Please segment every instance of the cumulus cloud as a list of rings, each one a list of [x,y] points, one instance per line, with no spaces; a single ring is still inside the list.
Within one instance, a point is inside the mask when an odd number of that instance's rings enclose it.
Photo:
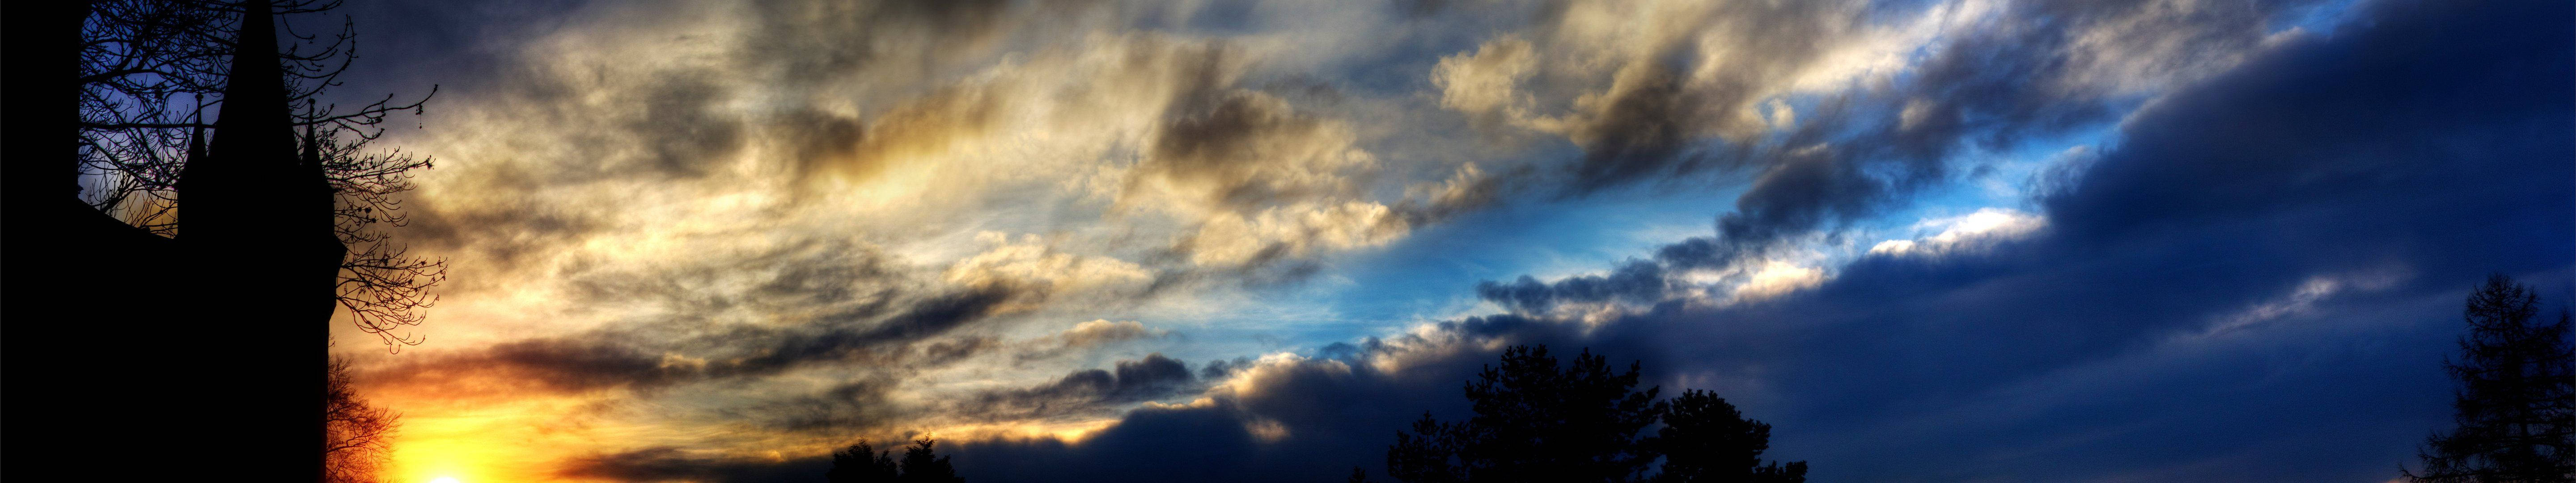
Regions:
[[[1548,284],[1525,275],[1510,283],[1482,282],[1475,289],[1480,298],[1522,313],[1544,313],[1552,311],[1558,304],[1619,302],[1651,304],[1665,300],[1671,283],[1664,266],[1649,261],[1631,260],[1606,275],[1587,275],[1568,277]]]
[[[1132,404],[1174,397],[1195,389],[1199,382],[1186,364],[1156,353],[1137,360],[1116,362],[1112,370],[1091,369],[1071,373],[1052,383],[1035,387],[984,392],[964,399],[957,414],[971,419],[1019,421],[1082,417],[1096,418],[1111,415],[1111,411]]]
[[[1968,215],[1918,222],[1917,228],[1940,227],[1939,233],[1918,239],[1882,241],[1869,248],[1868,253],[1874,255],[1899,256],[1935,256],[1958,250],[1974,249],[1985,245],[2026,235],[2045,226],[2046,218],[2015,210],[1994,208],[1982,208]]]
[[[2548,28],[2518,28],[2565,7],[2394,3],[2371,7],[2377,23],[2337,42],[2295,42],[2131,121],[2126,141],[2036,214],[1992,210],[1936,223],[1914,251],[2021,231],[1989,250],[1953,250],[1940,257],[1884,256],[1857,258],[1836,277],[1765,304],[1691,307],[1664,305],[1598,325],[1519,315],[1466,318],[1425,327],[1338,358],[1268,357],[1211,391],[1208,403],[1138,412],[1075,447],[995,443],[970,449],[979,457],[1070,464],[1106,451],[1173,448],[1213,467],[1328,478],[1344,466],[1265,458],[1265,454],[1334,455],[1365,465],[1379,448],[1340,449],[1297,446],[1310,435],[1356,434],[1354,441],[1387,441],[1386,433],[1423,408],[1454,417],[1456,396],[1443,388],[1401,391],[1395,387],[1459,380],[1503,343],[1550,342],[1648,358],[1649,380],[1710,382],[1777,427],[1772,452],[1801,455],[1844,478],[1942,480],[2010,472],[2040,479],[2211,478],[2250,471],[2283,477],[2381,478],[2386,460],[2406,458],[2404,445],[2439,414],[2444,379],[2431,365],[2441,344],[2413,344],[2456,309],[2456,295],[2496,264],[2540,267],[2562,286],[2571,255],[2555,242],[2576,235],[2564,204],[2564,175],[2541,181],[2504,174],[2534,170],[2563,174],[2576,147],[2562,136],[2477,144],[2477,152],[2417,148],[2499,136],[2492,132],[2564,131],[2576,101],[2533,77],[2483,75],[2526,58],[2565,72],[2567,42]],[[2486,120],[2469,124],[2409,122],[2418,111],[2386,111],[2324,123],[2256,121],[2382,100],[2438,110],[2429,118]],[[2244,316],[2326,318],[2320,325],[2241,327],[2259,333],[2219,345],[2168,338]],[[2299,147],[2254,148],[2283,137],[2181,127],[2213,122],[2297,127]],[[1480,286],[1480,294],[1514,306],[1522,293],[1556,295],[1554,285],[1514,283]],[[2472,101],[2496,90],[2548,94],[2542,103],[2512,108]],[[2348,280],[2368,280],[2372,289],[2422,295],[2334,302]],[[2316,184],[2356,162],[2423,175],[2398,178],[2357,176]],[[1049,466],[1060,479],[1110,478],[1120,466]],[[2453,190],[2489,193],[2427,206],[2408,194]],[[1258,439],[1243,421],[1282,421],[1285,439]],[[2390,41],[2436,46],[2454,55],[2425,56],[2385,49]],[[2483,46],[2525,41],[2553,46],[2555,53],[2491,50]],[[2393,276],[2382,264],[2389,259],[2440,261]],[[1601,275],[1563,287],[1576,296],[1615,278]],[[2249,462],[2305,461],[2295,471]],[[1364,409],[1332,403],[1345,400],[1386,401]],[[2351,342],[2352,347],[2318,347],[2318,337]],[[1926,471],[1927,462],[1959,463],[1968,467]],[[2259,170],[2237,156],[2260,156]]]
[[[1252,54],[1224,40],[1118,30],[1127,5],[1010,5],[994,2],[674,2],[579,7],[488,64],[461,104],[450,104],[407,144],[442,155],[411,204],[419,246],[451,257],[459,276],[442,313],[460,317],[458,347],[384,369],[388,384],[475,380],[564,392],[650,390],[676,385],[744,382],[755,392],[822,371],[880,386],[906,384],[929,366],[843,371],[895,359],[961,360],[988,350],[1027,316],[1054,306],[1104,307],[1131,304],[1235,271],[1385,243],[1483,197],[1472,167],[1417,198],[1378,198],[1362,184],[1377,161],[1346,122],[1291,107],[1285,99],[1241,82]],[[1061,349],[1105,342],[1128,334],[1097,331],[1070,335]],[[1057,212],[1017,216],[1030,204],[1062,207]]]
[[[545,390],[576,392],[607,389],[651,390],[672,385],[721,378],[767,376],[819,363],[879,363],[912,356],[913,344],[936,337],[991,315],[1010,295],[996,290],[927,295],[897,304],[870,304],[808,324],[707,324],[693,319],[609,326],[566,336],[523,339],[441,357],[423,358],[376,370],[378,380],[427,386],[451,384],[535,383]],[[955,354],[959,347],[933,345],[926,348]]]
[[[1021,362],[1037,361],[1096,351],[1109,346],[1142,340],[1180,337],[1170,330],[1149,328],[1138,321],[1109,321],[1104,319],[1083,322],[1058,333],[1029,340],[1019,344],[1024,348],[1014,357]]]
[[[1017,238],[996,232],[982,232],[976,238],[990,247],[982,252],[951,264],[944,277],[951,284],[969,287],[1010,287],[1093,300],[1120,300],[1134,297],[1151,285],[1157,274],[1137,264],[1109,257],[1062,252],[1035,235],[1023,235]]]
[[[1723,267],[1819,230],[1834,231],[1849,221],[1881,213],[1924,187],[1939,184],[1966,162],[1957,155],[2116,120],[2114,106],[2193,82],[2278,42],[2272,26],[2303,11],[2299,3],[2163,1],[2056,4],[1964,0],[1901,5],[1866,2],[1566,2],[1545,10],[1526,27],[1442,59],[1429,76],[1444,106],[1485,124],[1498,123],[1562,137],[1584,151],[1546,184],[1579,195],[1650,180],[1690,179],[1701,171],[1750,172],[1755,183],[1717,220],[1715,237],[1690,249],[1699,267]]]
[[[1433,70],[1431,80],[1441,90],[1442,106],[1475,116],[1479,122],[1488,124],[1527,118],[1531,95],[1520,91],[1519,84],[1531,75],[1538,65],[1530,42],[1513,38],[1491,40],[1471,54],[1465,53],[1443,58]]]
[[[1817,462],[1821,477],[1960,479],[2019,468],[2035,479],[2079,480],[2160,469],[2172,480],[2243,457],[2358,477],[2405,456],[2349,445],[2284,443],[2420,437],[2403,411],[2337,401],[2387,400],[2369,387],[2438,388],[2392,340],[2423,339],[2444,306],[2338,296],[2358,287],[2400,301],[2436,300],[2487,270],[2531,271],[2564,285],[2567,171],[2569,105],[2564,5],[2371,3],[2349,30],[2314,37],[2282,29],[2308,2],[1564,2],[1510,9],[1397,8],[1387,37],[1415,59],[1332,59],[1260,33],[1264,10],[1143,4],[676,2],[586,9],[495,64],[493,80],[408,144],[443,156],[416,200],[418,246],[454,257],[458,285],[440,315],[482,332],[371,371],[368,384],[410,388],[413,401],[538,394],[573,398],[591,413],[660,424],[637,444],[567,459],[563,477],[746,480],[814,469],[821,450],[852,436],[953,430],[960,465],[980,481],[1129,479],[1143,470],[1180,479],[1315,480],[1379,459],[1389,433],[1423,412],[1462,414],[1456,384],[1506,344],[1543,343],[1644,360],[1657,384],[1717,389],[1782,428],[1774,451]],[[1715,172],[1751,181],[1705,235],[1655,248],[1591,274],[1478,283],[1472,294],[1501,313],[1441,318],[1341,344],[1191,367],[1161,353],[1099,365],[1106,353],[1168,334],[1103,308],[1131,308],[1394,243],[1482,206],[1706,179]],[[2016,141],[2117,123],[2121,140],[2023,211],[1995,209],[1931,222],[1848,260],[1814,256],[1795,244],[1830,238]],[[1534,154],[1460,160],[1399,156],[1384,127],[1447,110],[1485,134],[1543,138]],[[2277,418],[2235,404],[2273,390],[2350,417]],[[2354,353],[2275,343],[2332,316],[2357,321],[2293,335],[2344,338]],[[1389,76],[1293,83],[1281,70],[1380,72]],[[2237,336],[2180,346],[2170,335],[2214,328]],[[2140,453],[2138,442],[2185,438],[2214,443]],[[2141,414],[2205,423],[2117,427]]]
[[[1150,337],[1158,337],[1169,333],[1167,331],[1147,329],[1142,323],[1135,321],[1117,321],[1096,320],[1078,324],[1058,336],[1066,347],[1085,347]]]

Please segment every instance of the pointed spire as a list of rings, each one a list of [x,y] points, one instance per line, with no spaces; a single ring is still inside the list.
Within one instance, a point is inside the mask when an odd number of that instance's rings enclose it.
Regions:
[[[211,139],[203,139],[204,146],[192,148],[191,158],[180,174],[180,196],[186,200],[186,230],[199,236],[232,229],[243,218],[270,208],[261,200],[296,161],[296,142],[291,124],[283,66],[278,55],[277,31],[269,0],[245,0],[236,5],[242,10],[228,76]],[[202,140],[203,132],[192,134]]]
[[[322,165],[321,147],[314,125],[307,124],[302,137],[302,152],[301,165],[306,168],[317,169]]]
[[[276,27],[269,0],[246,0],[240,3],[243,12],[224,97],[224,106],[216,129],[222,134],[226,127],[273,126],[283,125],[289,120],[284,78],[285,70],[278,56]]]
[[[188,142],[185,161],[190,162],[195,162],[206,158],[206,151],[204,139],[204,129],[203,125],[191,126]]]

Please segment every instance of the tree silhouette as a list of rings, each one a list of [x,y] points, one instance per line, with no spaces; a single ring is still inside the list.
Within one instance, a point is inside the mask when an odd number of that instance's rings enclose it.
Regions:
[[[964,479],[958,476],[949,457],[935,455],[936,440],[926,437],[913,441],[899,460],[893,456],[891,450],[878,451],[866,438],[833,453],[833,467],[825,474],[829,483],[964,483]]]
[[[957,476],[949,456],[937,456],[934,452],[935,440],[925,437],[914,441],[912,446],[906,449],[905,455],[901,462],[902,474],[898,481],[904,483],[964,483],[964,478]]]
[[[832,456],[833,466],[826,474],[828,483],[884,483],[897,481],[899,477],[899,466],[889,451],[877,451],[869,441],[863,438],[849,446],[835,451]]]
[[[320,101],[354,59],[354,32],[344,20],[337,36],[280,29],[279,16],[326,11],[335,1],[95,0],[8,3],[12,33],[13,88],[7,91],[13,130],[3,181],[12,259],[9,318],[21,340],[111,340],[165,334],[180,348],[219,347],[224,364],[181,359],[195,350],[63,353],[63,357],[112,359],[146,368],[175,383],[157,389],[239,395],[192,408],[202,414],[179,421],[190,433],[222,435],[230,443],[183,456],[184,465],[221,464],[257,479],[323,479],[326,455],[311,450],[311,435],[329,432],[328,422],[312,419],[329,394],[305,372],[328,357],[311,345],[315,322],[329,323],[340,309],[394,347],[419,341],[391,331],[418,322],[419,309],[431,301],[424,290],[444,276],[439,262],[408,257],[373,230],[401,222],[388,195],[407,187],[402,174],[428,163],[397,153],[361,154],[388,115],[420,107],[382,100],[350,109]],[[108,403],[30,402],[19,410],[98,422],[156,410],[162,395],[131,387],[130,371],[102,367],[19,377],[15,387],[34,392],[94,395]],[[123,443],[113,437],[168,429],[110,423],[78,431],[30,430],[30,438],[58,441],[61,448],[93,448]],[[18,460],[40,465],[96,467],[66,450],[39,449]],[[99,323],[65,316],[114,315]]]
[[[202,0],[107,0],[90,2],[82,33],[78,159],[70,187],[83,203],[126,224],[160,237],[179,238],[184,227],[201,234],[263,229],[306,209],[328,209],[330,230],[341,252],[331,298],[362,330],[377,335],[394,348],[420,341],[393,331],[421,322],[421,311],[436,300],[426,290],[444,279],[444,261],[415,257],[390,240],[383,228],[406,224],[396,193],[410,190],[410,172],[431,166],[431,160],[399,152],[369,152],[366,145],[383,134],[382,124],[391,113],[420,110],[427,98],[407,104],[393,104],[391,95],[351,110],[319,101],[353,64],[357,36],[346,20],[333,36],[289,33],[287,48],[279,52],[272,16],[321,13],[338,7],[338,1],[303,0],[226,2]],[[304,183],[314,170],[328,191],[329,206],[312,200],[285,214],[248,197],[293,195],[279,183]],[[174,255],[163,249],[113,255],[145,259],[144,268],[168,268]],[[230,112],[211,123],[206,121],[210,107]],[[208,150],[210,127],[218,149]],[[183,203],[198,205],[181,217]],[[184,198],[182,184],[195,186]],[[208,162],[228,169],[207,169]]]
[[[1387,454],[1388,475],[1406,482],[1520,481],[1582,482],[1634,481],[1657,457],[1637,436],[1665,411],[1665,403],[1654,401],[1659,387],[1637,392],[1638,366],[1634,362],[1625,373],[1612,373],[1604,357],[1584,351],[1562,370],[1544,346],[1515,346],[1504,351],[1500,366],[1487,366],[1464,389],[1477,415],[1464,422],[1442,423],[1427,413],[1412,427],[1412,435],[1400,432]]]
[[[390,441],[399,426],[399,415],[387,409],[370,405],[352,390],[347,360],[335,357],[328,362],[325,405],[326,437],[324,448],[325,462],[324,481],[330,483],[363,483],[376,481],[391,452]]]
[[[2431,435],[2418,452],[2423,461],[2422,473],[2401,469],[2414,482],[2576,482],[2576,403],[2576,349],[2569,346],[2570,317],[2563,311],[2555,323],[2535,324],[2533,320],[2538,313],[2538,297],[2530,288],[2500,274],[2492,276],[2468,296],[2463,313],[2469,331],[2458,340],[2463,358],[2445,361],[2445,367],[2459,383],[2455,393],[2455,430]]]
[[[1511,346],[1503,353],[1501,366],[1486,366],[1465,388],[1477,416],[1466,421],[1442,423],[1427,412],[1407,431],[1399,431],[1387,452],[1387,474],[1400,481],[1419,483],[1555,481],[1586,482],[1721,482],[1802,483],[1807,469],[1805,462],[1762,463],[1760,456],[1768,448],[1769,424],[1743,418],[1741,412],[1711,391],[1687,390],[1667,403],[1654,400],[1659,387],[1634,392],[1640,366],[1633,362],[1625,373],[1612,373],[1605,358],[1585,350],[1562,370],[1544,346]],[[1637,438],[1642,429],[1659,421],[1664,425],[1651,437]],[[1355,466],[1347,482],[1367,482],[1366,471]],[[1665,461],[1649,478],[1646,473],[1659,457]]]
[[[1654,481],[1661,483],[1746,482],[1773,483],[1799,483],[1804,481],[1806,463],[1800,462],[1763,464],[1760,455],[1767,450],[1771,425],[1755,420],[1745,419],[1737,408],[1712,392],[1687,390],[1673,399],[1653,444],[1666,459]]]

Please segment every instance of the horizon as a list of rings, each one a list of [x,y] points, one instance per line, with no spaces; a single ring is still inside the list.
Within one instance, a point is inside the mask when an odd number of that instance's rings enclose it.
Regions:
[[[1357,467],[1382,480],[1396,432],[1427,413],[1452,422],[1473,415],[1458,388],[1512,345],[1538,345],[1642,367],[1640,388],[1709,390],[1770,427],[1768,459],[1806,462],[1813,481],[2397,481],[2428,432],[2448,430],[2462,298],[2494,273],[2534,286],[2549,315],[2576,300],[2576,6],[2564,1],[2299,0],[1652,2],[1620,0],[1158,1],[454,0],[349,3],[327,13],[285,15],[291,33],[351,21],[364,49],[326,103],[436,95],[369,146],[425,157],[389,239],[446,265],[425,322],[382,337],[335,317],[330,354],[348,359],[356,393],[401,417],[382,478],[395,482],[821,481],[834,451],[864,437],[885,449],[930,436],[970,481],[1339,481]]]

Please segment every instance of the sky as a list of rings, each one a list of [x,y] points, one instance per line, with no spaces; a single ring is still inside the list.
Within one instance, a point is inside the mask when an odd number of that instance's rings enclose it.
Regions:
[[[1381,466],[1394,433],[1422,414],[1465,417],[1462,381],[1510,345],[1535,344],[1641,363],[1647,385],[1712,390],[1774,427],[1769,458],[1807,461],[1819,482],[2387,481],[2450,416],[2445,373],[2465,292],[2492,272],[2535,285],[2554,311],[2576,292],[2576,6],[2562,1],[2290,0],[1907,0],[917,1],[351,1],[362,50],[341,95],[437,95],[378,143],[436,159],[407,196],[398,240],[449,265],[420,345],[391,349],[374,335],[340,326],[333,351],[354,361],[362,394],[404,415],[390,475],[395,481],[818,481],[835,446],[930,436],[972,481],[1322,481]]]

